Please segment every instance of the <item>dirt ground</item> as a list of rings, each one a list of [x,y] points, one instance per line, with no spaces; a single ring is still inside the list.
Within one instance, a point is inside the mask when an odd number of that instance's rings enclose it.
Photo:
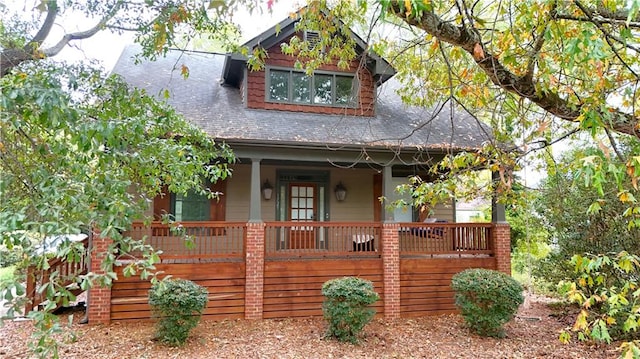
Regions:
[[[616,344],[598,346],[575,342],[565,345],[558,341],[559,330],[571,325],[572,316],[550,307],[547,299],[533,296],[528,298],[515,319],[506,325],[507,337],[503,339],[483,338],[469,332],[459,315],[448,315],[398,320],[390,323],[378,318],[365,327],[364,336],[359,344],[353,345],[323,338],[325,324],[321,318],[250,321],[239,320],[229,321],[202,321],[192,334],[186,345],[180,348],[168,348],[153,340],[153,326],[151,322],[137,322],[115,323],[109,326],[73,324],[78,338],[74,342],[60,343],[60,358],[96,358],[331,358],[614,358],[619,355]],[[5,322],[0,329],[0,358],[29,358],[29,353],[26,344],[31,332],[31,323],[27,321]],[[84,315],[80,312],[75,314],[75,323]]]

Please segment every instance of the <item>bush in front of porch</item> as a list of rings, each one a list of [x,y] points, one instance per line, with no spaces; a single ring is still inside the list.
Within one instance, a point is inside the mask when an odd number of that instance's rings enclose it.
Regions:
[[[208,293],[206,289],[189,280],[181,279],[168,279],[154,283],[149,293],[149,303],[152,309],[153,316],[158,320],[156,328],[156,338],[166,344],[173,346],[179,346],[184,344],[191,330],[197,325],[206,306],[208,299]]]
[[[477,268],[465,270],[455,275],[452,279],[452,287],[455,292],[455,302],[468,326],[481,336],[504,337],[504,331],[502,326],[514,317],[520,305],[525,301],[522,294],[523,288],[515,279],[501,272],[487,269]]]
[[[379,296],[374,290],[372,282],[367,280],[355,277],[344,277],[330,280],[324,283],[322,289],[322,293],[325,297],[323,304],[323,314],[329,325],[327,336],[336,338],[340,341],[348,341],[353,343],[357,342],[358,336],[366,324],[369,323],[375,314],[375,310],[368,306],[379,300]]]

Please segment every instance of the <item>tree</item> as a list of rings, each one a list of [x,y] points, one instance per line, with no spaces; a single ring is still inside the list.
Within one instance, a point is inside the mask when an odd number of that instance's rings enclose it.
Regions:
[[[25,10],[34,12],[35,21],[26,21],[22,19],[26,16],[12,15],[6,8],[0,24],[0,76],[4,76],[14,67],[26,61],[39,60],[57,55],[65,46],[70,45],[75,41],[89,39],[100,31],[131,32],[136,34],[136,40],[142,47],[142,56],[154,58],[165,53],[171,47],[188,39],[198,36],[204,36],[227,45],[231,44],[227,39],[234,39],[237,28],[231,21],[233,13],[239,9],[260,10],[255,2],[243,0],[225,1],[193,1],[181,0],[133,1],[117,0],[91,1],[55,0],[34,0],[23,5]],[[70,13],[81,14],[87,18],[94,19],[94,24],[86,29],[66,33],[56,38],[52,30],[54,26],[72,25],[69,17],[64,17]]]
[[[301,67],[314,67],[331,60],[346,64],[357,56],[348,40],[341,46],[338,39],[347,37],[336,24],[337,19],[366,36],[370,51],[375,51],[390,61],[403,85],[399,92],[407,103],[423,106],[435,106],[448,99],[493,126],[496,141],[476,154],[460,153],[447,158],[432,169],[434,174],[446,172],[454,176],[483,166],[499,173],[501,178],[490,189],[506,195],[512,194],[513,174],[528,154],[542,155],[548,146],[571,138],[590,137],[597,146],[606,149],[606,156],[597,160],[582,162],[584,169],[578,173],[602,195],[601,186],[617,189],[620,201],[629,209],[625,214],[632,226],[638,226],[640,209],[633,194],[638,192],[637,179],[640,174],[640,159],[635,152],[622,152],[620,142],[639,140],[640,102],[638,67],[640,2],[636,1],[467,1],[409,1],[389,0],[348,2],[315,0],[301,14],[300,28],[320,29],[322,46],[310,47],[294,39],[284,50],[301,58]],[[443,181],[442,188],[454,188],[451,182]]]
[[[137,89],[130,89],[119,77],[107,75],[93,68],[93,64],[70,65],[45,59],[56,54],[69,42],[90,37],[104,29],[136,31],[143,47],[142,56],[152,57],[162,54],[179,36],[181,31],[212,31],[224,24],[225,34],[230,30],[223,19],[231,8],[214,2],[208,14],[205,5],[194,2],[64,1],[44,0],[34,10],[44,12],[43,20],[32,23],[9,17],[6,11],[0,24],[1,66],[0,89],[0,197],[0,239],[7,248],[22,247],[25,251],[21,267],[33,265],[46,269],[47,257],[36,252],[37,242],[50,235],[98,230],[100,236],[109,237],[114,241],[104,254],[104,275],[89,274],[80,278],[80,287],[86,289],[95,285],[109,285],[114,277],[114,263],[122,258],[131,260],[124,272],[148,276],[158,258],[151,247],[123,235],[134,220],[151,220],[143,215],[150,202],[166,185],[171,192],[182,193],[193,190],[211,197],[218,196],[205,185],[231,175],[227,165],[234,160],[231,149],[217,143],[201,130],[188,123],[166,104]],[[52,28],[65,10],[75,10],[100,19],[90,30],[65,35],[51,47],[43,46]],[[57,357],[57,344],[49,335],[61,328],[50,314],[53,304],[43,311],[28,313],[36,322],[35,352],[44,357]],[[55,274],[42,290],[51,303],[71,301],[73,296]],[[86,254],[80,244],[63,243],[54,254],[68,262],[77,261]],[[1,295],[19,309],[22,303],[14,294],[24,293],[23,283],[14,282]]]

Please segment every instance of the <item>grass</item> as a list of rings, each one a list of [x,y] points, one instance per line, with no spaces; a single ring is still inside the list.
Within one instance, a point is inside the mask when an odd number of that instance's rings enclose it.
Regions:
[[[10,266],[8,267],[1,267],[0,270],[0,289],[4,288],[8,282],[9,283],[15,281],[15,266]]]

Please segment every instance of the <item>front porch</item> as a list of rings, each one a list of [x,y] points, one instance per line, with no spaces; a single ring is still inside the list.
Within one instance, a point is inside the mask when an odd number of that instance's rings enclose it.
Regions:
[[[455,312],[450,284],[451,277],[463,269],[481,267],[509,272],[509,225],[482,223],[414,223],[330,222],[270,222],[187,222],[179,224],[186,235],[195,236],[194,247],[186,248],[182,237],[174,235],[167,225],[155,221],[149,228],[137,223],[128,234],[135,238],[147,241],[162,252],[161,261],[156,267],[166,275],[192,280],[208,289],[210,300],[204,316],[213,319],[245,318],[250,319],[313,316],[322,315],[321,285],[327,280],[343,276],[358,276],[372,281],[381,298],[375,305],[377,312],[387,318],[395,318]],[[112,287],[92,291],[93,300],[106,301],[102,315],[90,315],[90,322],[149,319],[150,315],[147,298],[150,283],[135,277],[125,278],[120,272]]]

